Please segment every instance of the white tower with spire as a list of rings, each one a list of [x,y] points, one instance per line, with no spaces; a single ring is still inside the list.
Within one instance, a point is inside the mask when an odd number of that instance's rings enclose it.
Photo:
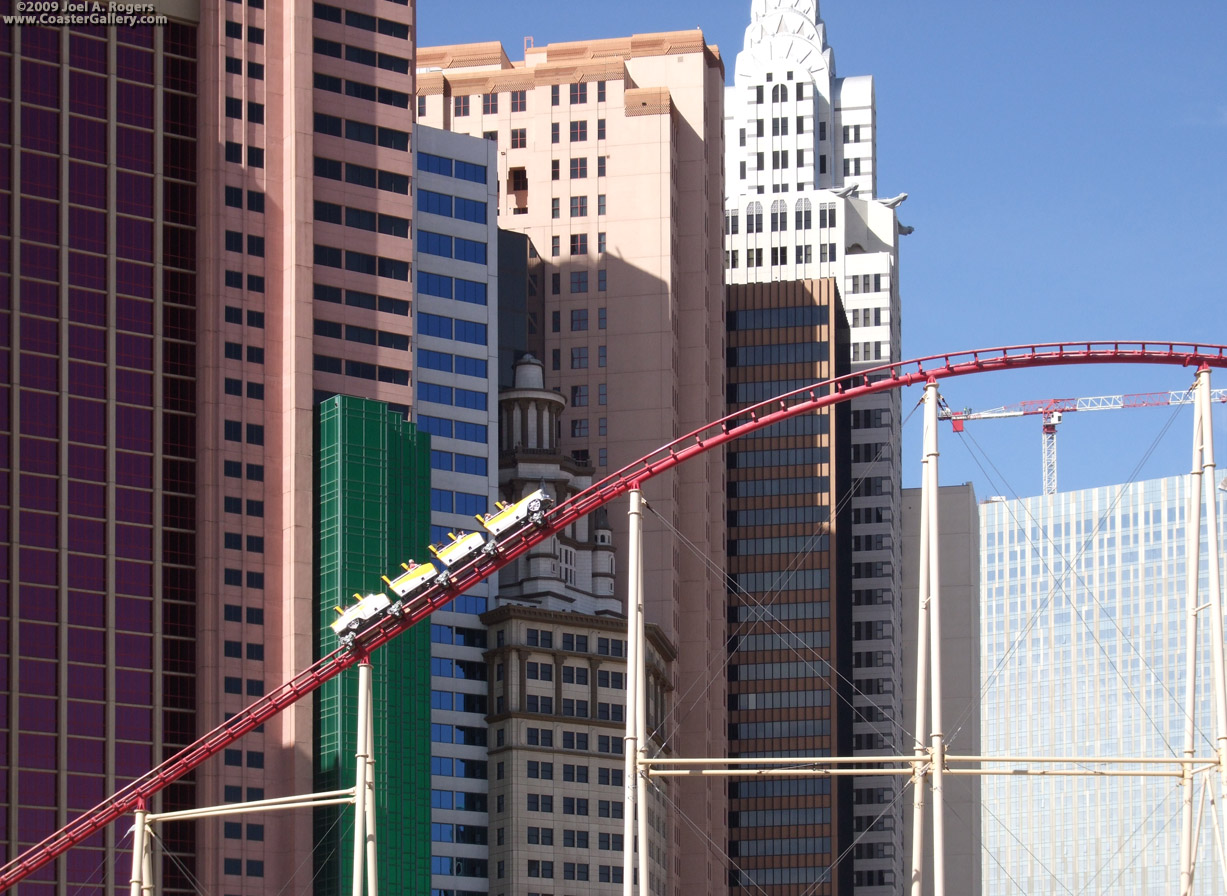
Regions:
[[[851,362],[854,372],[901,359],[897,238],[911,229],[899,226],[896,209],[907,195],[877,199],[876,122],[872,76],[838,77],[816,0],[753,0],[743,48],[737,55],[733,85],[726,88],[726,158],[725,249],[726,282],[732,284],[834,277],[851,327]],[[853,744],[855,752],[894,753],[912,748],[902,729],[900,525],[900,421],[897,391],[853,403],[852,590],[837,599],[853,601]],[[875,896],[903,892],[902,807],[908,800],[894,801],[901,783],[878,777],[853,780],[854,883],[858,896]],[[753,752],[754,745],[732,743],[732,751]],[[778,392],[794,386],[780,375]]]

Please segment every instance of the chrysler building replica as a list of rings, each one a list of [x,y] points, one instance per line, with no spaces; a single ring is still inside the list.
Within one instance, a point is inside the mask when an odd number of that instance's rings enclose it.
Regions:
[[[875,90],[871,76],[838,78],[816,0],[754,0],[742,50],[736,56],[734,85],[726,88],[725,251],[726,284],[740,284],[834,278],[851,328],[851,369],[856,372],[900,360],[898,237],[902,231],[894,210],[907,197],[877,198]],[[865,754],[910,752],[913,745],[902,724],[900,531],[900,398],[894,390],[852,404],[852,587],[830,598],[853,603],[852,664],[843,674],[852,675],[852,750]],[[853,882],[858,896],[893,893],[903,885],[902,808],[911,800],[895,798],[904,781],[883,776],[854,779],[851,801],[851,832],[845,807],[830,821],[837,836],[850,834],[840,851],[855,839]],[[775,371],[762,370],[760,389],[728,396],[736,407],[799,387],[782,354]],[[749,838],[788,837],[785,831],[731,829],[730,855],[748,855]],[[730,741],[730,756],[782,755],[778,739],[773,744]],[[762,557],[784,580],[791,556]],[[731,887],[733,893],[754,891],[759,881],[749,879]],[[753,596],[769,606],[774,591]],[[847,632],[831,632],[832,639],[849,637]]]

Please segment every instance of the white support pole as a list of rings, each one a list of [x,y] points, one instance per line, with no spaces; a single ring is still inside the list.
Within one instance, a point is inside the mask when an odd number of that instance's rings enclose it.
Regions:
[[[929,381],[925,394],[925,487],[930,494],[926,509],[928,524],[928,567],[921,574],[929,576],[929,614],[931,761],[933,860],[933,896],[945,896],[944,780],[945,752],[942,717],[942,640],[940,598],[939,503],[937,406],[938,398],[936,381]]]
[[[153,868],[153,837],[152,828],[150,828],[145,838],[142,863],[142,896],[153,896],[155,890]]]
[[[366,749],[366,766],[365,785],[367,789],[366,808],[366,862],[367,890],[368,896],[378,896],[378,858],[376,834],[376,812],[377,808],[375,784],[373,682],[369,682],[365,698],[367,702]]]
[[[130,896],[142,896],[145,844],[147,836],[146,810],[141,803],[142,808],[137,809],[134,814],[132,861],[130,883]]]
[[[927,772],[928,675],[929,579],[927,572],[929,562],[928,505],[934,499],[929,490],[928,479],[923,471],[927,470],[929,459],[926,452],[922,457],[919,557],[916,652],[914,758],[912,762],[913,811],[912,816],[912,860],[910,886],[911,896],[921,896],[924,870],[925,789],[928,783]],[[924,438],[927,447],[928,431],[926,427]]]
[[[640,749],[638,742],[640,734],[640,704],[644,691],[641,685],[645,670],[642,636],[643,595],[642,558],[642,493],[636,488],[629,491],[630,503],[628,536],[627,649],[627,698],[626,729],[624,741],[624,791],[623,896],[633,896],[636,864],[635,842],[637,809],[639,805]]]
[[[1214,457],[1209,368],[1203,367],[1197,374],[1197,411],[1202,425],[1202,486],[1205,496],[1205,513],[1207,526],[1208,608],[1211,615],[1212,637],[1211,643],[1212,667],[1214,681],[1215,734],[1220,780],[1220,812],[1227,812],[1227,675],[1224,668],[1224,636],[1223,607],[1219,568],[1219,551],[1220,535],[1218,526],[1216,470]],[[1224,815],[1223,829],[1227,830],[1227,815]],[[1194,537],[1201,537],[1199,530]]]
[[[371,675],[372,669],[368,656],[358,666],[355,787],[354,810],[354,830],[352,896],[363,896],[363,885],[367,810],[366,765],[369,749],[366,739],[370,707]]]
[[[1194,756],[1196,744],[1196,669],[1199,597],[1200,533],[1202,490],[1202,420],[1199,406],[1194,407],[1192,466],[1186,501],[1185,534],[1186,576],[1186,684],[1184,700],[1185,720],[1185,741],[1182,783],[1182,817],[1180,855],[1180,896],[1191,896],[1194,870],[1195,834],[1193,805],[1195,785],[1194,770]]]

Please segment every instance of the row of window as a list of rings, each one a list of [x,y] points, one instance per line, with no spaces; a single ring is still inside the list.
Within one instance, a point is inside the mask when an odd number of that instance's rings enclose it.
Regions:
[[[431,468],[437,470],[452,471],[469,475],[486,476],[488,460],[485,456],[476,456],[436,449],[431,449]],[[432,541],[436,541],[432,536]]]
[[[422,381],[418,386],[418,400],[482,411],[487,410],[487,394],[484,392]]]
[[[729,695],[729,710],[760,710],[784,708],[798,708],[830,705],[830,691],[823,688],[809,688],[801,691],[788,691],[734,694]],[[738,795],[731,788],[730,796]],[[746,791],[743,796],[753,795]],[[764,792],[762,796],[773,795]]]
[[[485,359],[456,355],[429,349],[420,348],[417,353],[418,363],[421,368],[435,370],[467,376],[487,378],[488,364]]]
[[[374,51],[364,47],[344,44],[315,36],[313,48],[316,54],[345,60],[402,74],[409,74],[409,60],[403,57]]]
[[[589,210],[588,196],[572,196],[569,201],[570,217],[574,218],[588,216]],[[607,215],[607,194],[597,194],[596,215]],[[561,199],[555,196],[551,201],[551,219],[561,219]]]
[[[581,407],[588,406],[589,402],[589,385],[575,385],[571,387],[571,398],[570,403],[571,407]],[[598,383],[598,405],[603,406],[607,404],[607,383]]]
[[[479,201],[423,189],[417,192],[417,211],[483,224],[487,223],[487,202]]]
[[[352,324],[344,325],[338,322],[321,319],[314,319],[314,335],[339,339],[343,338],[348,341],[405,351],[409,349],[409,338],[407,334],[385,331]]]
[[[754,556],[787,553],[805,555],[815,551],[825,551],[829,549],[829,536],[804,535],[806,536],[781,536],[762,538],[730,539],[727,542],[727,551],[729,556]]]
[[[388,105],[398,108],[407,109],[409,102],[409,94],[363,82],[315,72],[313,84],[316,89],[342,94],[351,98]]]
[[[806,719],[774,722],[754,722],[728,725],[729,740],[749,740],[773,738],[786,738],[828,736],[830,732],[830,719]]]
[[[314,172],[316,176],[408,196],[410,179],[408,175],[318,156],[314,160]]]
[[[487,440],[488,427],[485,425],[436,417],[432,415],[420,414],[417,419],[419,429],[431,435],[485,444]],[[484,508],[474,512],[484,512]]]
[[[729,638],[728,645],[730,652],[734,651],[747,652],[777,650],[791,650],[799,648],[818,649],[830,647],[830,631],[804,631],[785,634],[781,633],[766,633],[742,635],[734,635]],[[799,705],[827,705],[821,702],[807,702]],[[809,692],[804,692],[807,699],[818,699]],[[762,695],[777,697],[780,695]]]
[[[362,291],[349,289],[343,290],[339,287],[316,283],[314,287],[314,298],[319,301],[329,302],[335,304],[345,304],[349,306],[404,316],[408,316],[410,306],[408,301],[373,294]]]
[[[457,277],[455,278],[422,270],[418,276],[418,293],[424,295],[429,295],[483,306],[487,304],[487,283],[482,281],[473,281]]]
[[[418,163],[420,171],[433,173],[481,184],[487,184],[487,166],[424,152],[417,155]]]
[[[367,31],[377,33],[408,41],[409,37],[409,26],[404,23],[373,16],[353,10],[346,10],[316,1],[314,5],[314,18],[328,21]]]
[[[410,222],[406,219],[398,216],[374,212],[369,210],[322,201],[317,199],[314,203],[314,215],[316,220],[372,232],[377,232],[403,238],[409,238]]]
[[[598,637],[596,641],[598,655],[621,657],[626,656],[626,639]],[[554,632],[547,629],[527,628],[525,636],[525,642],[527,646],[552,649],[554,645]],[[562,651],[588,652],[589,636],[570,633],[562,633],[560,640]],[[501,647],[505,645],[504,631],[500,630],[496,636],[496,644]]]
[[[764,526],[806,523],[828,522],[830,517],[829,507],[822,505],[804,505],[798,506],[741,510],[730,510],[727,515],[727,523],[729,527],[748,526]]]
[[[830,584],[829,569],[803,569],[790,571],[786,574],[775,572],[759,572],[737,573],[729,577],[737,591],[753,593],[823,589],[829,588]],[[774,604],[772,610],[779,609]]]
[[[389,366],[319,354],[314,354],[314,370],[324,373],[338,374],[363,379],[400,385],[408,385],[410,378],[408,370]]]
[[[419,230],[415,248],[424,253],[483,265],[487,263],[487,246],[485,242],[447,235],[425,230]]]
[[[539,728],[529,726],[526,730],[525,744],[532,746],[553,747],[555,742],[553,728]],[[590,751],[590,741],[588,733],[563,730],[561,739],[562,749],[584,751]],[[621,755],[623,751],[623,738],[598,734],[597,741],[597,752]],[[496,731],[496,745],[502,746],[503,729]]]
[[[417,315],[418,331],[421,335],[432,336],[477,345],[487,345],[487,327],[486,323],[456,319],[442,315],[423,312]]]
[[[409,279],[410,263],[404,260],[330,246],[316,243],[314,247],[314,263],[319,266],[336,268],[358,273],[407,282]]]
[[[526,842],[531,845],[555,846],[555,830],[549,827],[528,826],[526,830]],[[564,848],[573,848],[586,849],[590,848],[589,830],[563,829],[561,843]],[[608,832],[598,832],[598,849],[604,851],[623,851],[624,835]],[[503,845],[503,840],[499,839],[498,845]]]
[[[314,131],[318,133],[407,152],[409,148],[409,133],[400,130],[316,112],[314,116]]]
[[[748,451],[730,452],[727,457],[727,466],[729,470],[765,467],[775,467],[793,465],[813,465],[829,463],[829,448],[822,446],[812,446],[801,448],[754,450]]]
[[[589,248],[588,233],[572,233],[570,237],[570,255],[575,256],[588,254]],[[551,239],[551,257],[559,257],[561,253],[561,235],[553,235]],[[597,244],[596,248],[598,253],[603,253],[607,251],[607,234],[602,231],[597,233]]]
[[[527,877],[554,879],[554,862],[541,860],[527,860]],[[599,865],[597,878],[598,882],[611,883],[621,883],[623,879],[623,867],[618,865]],[[589,864],[563,863],[563,878],[569,880],[589,881]],[[503,862],[500,861],[496,870],[497,875],[500,879],[504,874]]]

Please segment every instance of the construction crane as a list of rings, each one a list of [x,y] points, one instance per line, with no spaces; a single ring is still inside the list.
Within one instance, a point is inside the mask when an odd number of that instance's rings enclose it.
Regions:
[[[1056,432],[1065,412],[1110,410],[1129,408],[1184,405],[1194,401],[1194,390],[1189,390],[1090,397],[1031,400],[983,411],[940,409],[939,418],[951,420],[954,433],[962,432],[966,421],[1008,418],[1039,414],[1042,418],[1043,485],[1045,495],[1057,492],[1057,451]],[[1227,388],[1211,391],[1212,401],[1227,402]]]

